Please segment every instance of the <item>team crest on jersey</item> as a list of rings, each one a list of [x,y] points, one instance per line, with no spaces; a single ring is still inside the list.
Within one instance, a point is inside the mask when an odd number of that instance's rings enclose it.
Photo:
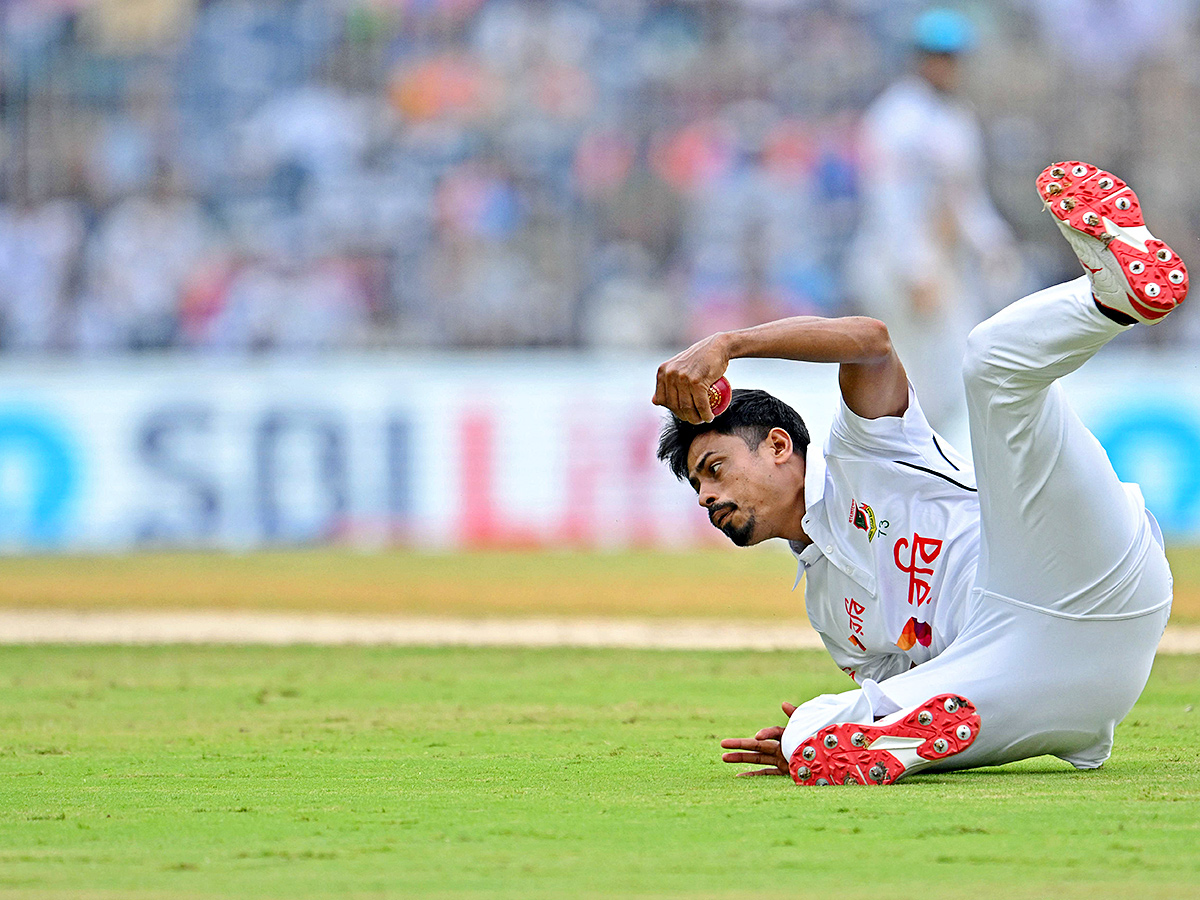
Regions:
[[[878,520],[871,506],[864,504],[859,504],[856,500],[852,499],[849,521],[853,526],[865,532],[870,543],[877,534],[886,535],[886,529],[890,523],[886,520]]]

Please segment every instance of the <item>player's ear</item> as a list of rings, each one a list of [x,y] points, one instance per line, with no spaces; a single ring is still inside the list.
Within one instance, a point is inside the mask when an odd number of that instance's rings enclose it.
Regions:
[[[766,440],[773,461],[777,464],[782,464],[791,459],[794,453],[794,447],[791,437],[785,429],[775,427],[768,434]]]

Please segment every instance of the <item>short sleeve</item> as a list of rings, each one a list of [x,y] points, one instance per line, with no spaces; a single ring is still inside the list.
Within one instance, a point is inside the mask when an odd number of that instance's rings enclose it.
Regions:
[[[872,419],[863,418],[850,410],[843,397],[839,399],[839,406],[832,425],[825,454],[842,457],[893,455],[926,444],[932,436],[932,429],[925,418],[910,382],[908,389],[908,405],[902,416],[884,416]]]

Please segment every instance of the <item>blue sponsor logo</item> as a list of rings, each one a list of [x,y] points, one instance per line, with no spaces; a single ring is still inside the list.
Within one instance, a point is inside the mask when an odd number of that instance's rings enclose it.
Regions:
[[[80,482],[80,462],[73,437],[55,418],[41,411],[21,408],[0,408],[0,544],[47,548],[61,542],[67,527],[71,505],[77,494]]]

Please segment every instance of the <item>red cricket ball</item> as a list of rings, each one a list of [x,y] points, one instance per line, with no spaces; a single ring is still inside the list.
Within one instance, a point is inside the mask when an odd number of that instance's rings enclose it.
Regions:
[[[729,407],[732,397],[732,390],[729,381],[722,376],[708,388],[708,397],[711,411],[714,417],[721,415]]]

